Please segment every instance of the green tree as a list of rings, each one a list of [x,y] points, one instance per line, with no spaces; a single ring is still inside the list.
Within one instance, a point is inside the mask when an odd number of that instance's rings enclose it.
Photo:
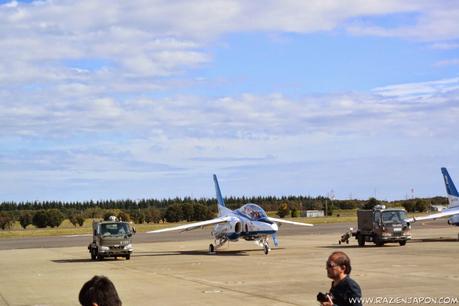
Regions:
[[[46,212],[47,216],[47,225],[53,228],[55,227],[59,227],[65,218],[65,217],[62,212],[58,209],[51,209]]]
[[[129,215],[130,214],[124,211],[120,211],[117,216],[119,220],[125,221],[127,222],[131,220],[131,216]]]
[[[291,217],[294,218],[296,218],[300,216],[300,211],[295,208],[294,208],[289,212],[291,213]]]
[[[161,220],[161,212],[159,209],[155,208],[150,208],[152,209],[148,209],[145,213],[145,220],[147,223],[151,223],[151,222],[155,223],[159,223]]]
[[[75,213],[70,213],[68,217],[69,220],[71,224],[75,227],[77,226],[78,222],[77,218],[77,214]]]
[[[366,204],[362,207],[365,209],[373,209],[375,206],[380,204],[380,203],[376,198],[372,197],[365,203]]]
[[[38,210],[34,215],[32,219],[32,224],[38,228],[46,228],[48,224],[48,216],[45,210]]]
[[[140,210],[135,210],[131,212],[130,215],[133,221],[137,224],[143,224],[145,222],[146,216],[144,212]]]
[[[424,212],[430,209],[430,203],[426,200],[420,199],[416,199],[415,204],[415,210],[419,212]]]
[[[183,220],[183,216],[182,207],[178,204],[173,204],[166,209],[165,218],[167,222],[179,222],[179,221]]]
[[[26,229],[27,226],[31,224],[32,224],[33,215],[31,213],[27,212],[24,212],[20,215],[19,220],[19,221],[23,229]]]
[[[193,205],[190,203],[184,203],[183,205],[182,203],[182,209],[183,217],[187,222],[192,221],[194,216]]]
[[[81,227],[82,227],[85,221],[85,219],[83,215],[82,214],[78,214],[76,217],[78,225]]]
[[[84,211],[84,215],[88,218],[99,218],[104,217],[103,210],[99,207],[90,207],[92,208],[88,208]]]
[[[203,221],[209,219],[209,211],[208,207],[202,204],[198,203],[194,204],[193,205],[193,220],[196,221]]]
[[[4,212],[0,212],[0,228],[3,230],[10,230],[14,222],[14,219],[11,214]]]
[[[278,209],[277,214],[280,218],[283,218],[289,214],[289,208],[287,203],[283,203],[281,204],[280,204]]]
[[[416,208],[415,201],[411,200],[407,200],[402,202],[402,206],[404,207],[406,211],[411,212],[415,212]]]

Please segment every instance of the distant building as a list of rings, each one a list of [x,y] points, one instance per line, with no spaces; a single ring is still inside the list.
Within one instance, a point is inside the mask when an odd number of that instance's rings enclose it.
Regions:
[[[447,208],[446,206],[442,205],[431,205],[431,211],[441,212],[443,209]]]
[[[302,217],[312,217],[310,218],[317,217],[324,217],[324,211],[322,210],[307,210],[302,212]]]

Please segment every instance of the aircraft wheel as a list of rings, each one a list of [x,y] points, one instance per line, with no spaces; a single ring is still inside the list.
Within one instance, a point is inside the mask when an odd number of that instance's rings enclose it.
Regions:
[[[265,244],[264,247],[264,252],[266,256],[269,252],[269,246]]]
[[[215,249],[213,244],[209,244],[209,254],[214,254],[215,253]]]
[[[407,241],[405,240],[403,241],[399,241],[399,245],[401,246],[405,246]]]
[[[129,254],[127,255],[126,256],[126,260],[130,260],[130,254]]]

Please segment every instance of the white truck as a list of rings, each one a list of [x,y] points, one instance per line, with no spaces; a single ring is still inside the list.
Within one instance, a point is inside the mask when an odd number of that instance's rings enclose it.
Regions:
[[[133,251],[132,242],[132,237],[135,233],[135,229],[127,222],[120,221],[116,217],[112,216],[107,221],[101,220],[93,220],[93,241],[89,244],[88,249],[92,260],[102,260],[106,257],[125,257],[128,261]]]
[[[371,209],[360,209],[357,211],[358,227],[356,231],[352,228],[342,235],[339,241],[339,245],[343,242],[349,243],[349,238],[353,236],[356,238],[360,247],[364,247],[366,242],[373,242],[378,246],[382,246],[386,243],[398,243],[403,247],[410,238],[411,240],[411,226],[409,222],[405,221],[408,218],[405,210],[401,208],[387,208],[383,205],[378,205]]]

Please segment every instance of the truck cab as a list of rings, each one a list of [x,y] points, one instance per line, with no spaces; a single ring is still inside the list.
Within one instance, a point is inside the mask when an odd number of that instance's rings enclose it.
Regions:
[[[133,250],[132,243],[132,237],[136,230],[127,222],[121,221],[112,215],[107,221],[101,220],[93,220],[93,241],[89,244],[88,249],[92,260],[101,260],[106,257],[125,257],[128,261]]]
[[[377,246],[381,246],[387,243],[398,243],[403,247],[410,238],[411,240],[411,228],[410,223],[406,222],[407,216],[406,211],[401,208],[387,208],[383,205],[378,205],[370,210],[364,210],[362,209],[357,211],[358,223],[358,229],[354,235],[358,241],[359,246],[363,247],[366,242],[374,242]]]

